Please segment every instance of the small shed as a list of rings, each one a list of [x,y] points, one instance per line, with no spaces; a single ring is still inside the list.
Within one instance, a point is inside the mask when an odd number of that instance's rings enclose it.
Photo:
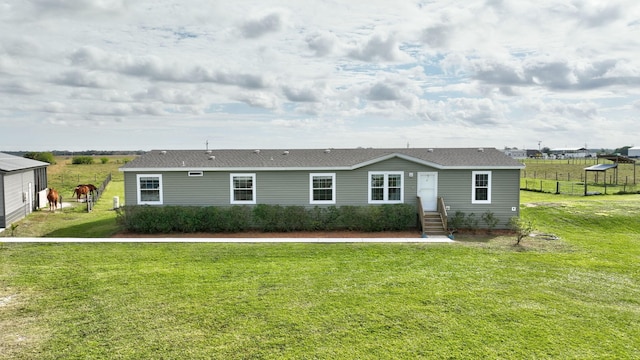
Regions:
[[[6,228],[15,222],[23,218],[37,208],[45,206],[46,202],[47,176],[47,171],[48,163],[21,157],[0,152],[0,229]]]
[[[628,149],[628,157],[633,158],[640,158],[640,146],[636,146]]]
[[[597,182],[597,177],[599,173],[603,173],[604,175],[603,177],[605,189],[606,194],[606,171],[609,170],[614,169],[615,174],[617,179],[617,163],[612,164],[598,164],[585,168],[584,196],[588,195],[587,186],[587,176],[588,172],[596,172],[596,177],[595,181]]]

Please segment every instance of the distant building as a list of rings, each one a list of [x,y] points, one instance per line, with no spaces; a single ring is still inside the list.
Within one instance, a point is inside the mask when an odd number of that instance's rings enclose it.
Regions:
[[[517,149],[505,149],[500,151],[504,152],[506,156],[509,156],[515,159],[523,159],[527,158],[527,150],[521,149],[523,150]]]
[[[571,158],[583,158],[590,157],[591,155],[588,150],[589,149],[583,148],[555,148],[550,150],[550,154],[554,157],[558,159]]]
[[[628,149],[628,157],[639,158],[640,158],[640,146],[636,146]]]

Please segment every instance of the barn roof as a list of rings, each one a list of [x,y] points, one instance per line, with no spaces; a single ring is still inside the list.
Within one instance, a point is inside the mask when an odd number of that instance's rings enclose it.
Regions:
[[[597,158],[600,159],[604,159],[612,161],[616,163],[625,164],[635,164],[635,160],[621,155],[598,155]]]
[[[396,157],[438,168],[477,169],[520,169],[525,165],[494,148],[398,148],[392,149],[356,148],[354,149],[296,149],[284,150],[280,149],[250,150],[153,150],[129,162],[119,169],[124,172],[157,170],[172,171],[180,169],[193,170],[212,170],[216,171],[235,170],[287,170],[320,169],[351,170],[391,158]]]
[[[39,161],[35,160],[12,155],[0,152],[0,171],[9,172],[19,170],[23,170],[33,168],[44,167],[49,165],[49,163]]]

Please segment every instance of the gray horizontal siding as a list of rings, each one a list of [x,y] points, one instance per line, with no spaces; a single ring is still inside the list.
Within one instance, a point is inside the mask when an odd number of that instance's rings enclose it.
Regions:
[[[23,193],[28,192],[29,190],[28,184],[31,183],[33,187],[34,179],[33,170],[29,170],[3,175],[3,199],[4,203],[2,211],[4,215],[4,227],[25,217],[29,212],[29,204],[23,201]]]
[[[439,196],[443,197],[445,204],[450,207],[447,215],[451,216],[457,211],[461,211],[467,214],[473,213],[478,220],[485,211],[491,211],[499,220],[498,228],[506,228],[508,222],[511,217],[519,215],[519,171],[515,170],[492,170],[492,195],[490,204],[472,204],[472,186],[473,182],[471,170],[452,170],[439,173]],[[481,227],[485,225],[480,219],[479,224]],[[512,211],[512,207],[516,207],[516,211]]]

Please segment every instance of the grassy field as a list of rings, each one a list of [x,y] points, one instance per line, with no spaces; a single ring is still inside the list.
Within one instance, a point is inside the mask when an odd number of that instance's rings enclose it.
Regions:
[[[521,189],[526,189],[554,193],[558,191],[564,194],[584,195],[585,168],[596,164],[596,159],[576,159],[554,160],[525,159],[524,163],[527,167],[521,171],[521,178],[520,185]],[[640,174],[634,164],[618,164],[617,173],[612,169],[605,172],[587,172],[586,177],[588,188],[587,193],[615,194],[622,192],[640,192]],[[600,164],[613,164],[607,160],[599,159]]]
[[[528,238],[517,248],[512,237],[456,238],[462,240],[452,244],[103,244],[0,244],[0,359],[108,359],[131,358],[158,359],[335,359],[496,358],[627,359],[640,358],[640,200],[640,195],[579,197],[522,192],[523,216],[535,222],[539,231],[559,236],[559,240]]]
[[[123,173],[119,172],[118,168],[126,162],[133,159],[135,155],[129,156],[96,156],[94,164],[72,164],[73,157],[69,156],[60,156],[56,157],[56,164],[49,166],[47,170],[49,187],[57,189],[66,201],[72,198],[74,188],[79,184],[84,184],[91,183],[97,186],[111,173],[113,181],[123,181]],[[106,163],[101,162],[101,158],[108,159]]]

